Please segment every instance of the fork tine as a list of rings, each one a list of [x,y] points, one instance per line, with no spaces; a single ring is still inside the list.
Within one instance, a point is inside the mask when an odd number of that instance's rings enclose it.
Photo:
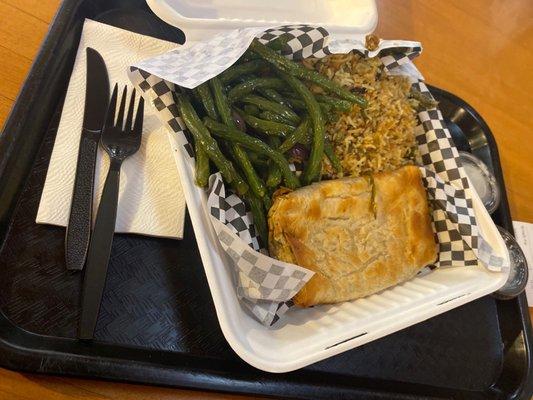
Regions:
[[[116,124],[115,126],[120,127],[118,128],[122,129],[124,116],[126,99],[127,93],[127,86],[125,86],[122,95],[117,119]]]
[[[128,132],[132,130],[132,125],[134,106],[135,102],[136,92],[134,88],[133,90],[133,94],[132,92],[130,102],[129,104],[128,111],[124,128],[125,131]]]
[[[135,135],[139,135],[139,138],[142,132],[143,121],[144,111],[144,98],[141,96],[139,100],[135,121],[132,131]]]
[[[115,84],[109,104],[106,117],[105,124],[106,127],[110,127],[114,125],[114,121],[115,117],[116,107],[118,88],[118,84]]]

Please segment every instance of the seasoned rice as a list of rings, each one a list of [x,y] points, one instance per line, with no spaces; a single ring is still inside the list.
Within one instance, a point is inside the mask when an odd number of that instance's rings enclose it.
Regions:
[[[341,161],[344,176],[360,176],[377,172],[393,170],[405,165],[415,163],[418,157],[418,152],[414,131],[417,122],[416,113],[409,98],[410,84],[407,77],[388,75],[384,72],[381,61],[377,58],[365,58],[355,54],[343,54],[341,55],[332,55],[322,59],[310,59],[303,61],[306,67],[315,69],[341,85],[351,90],[360,92],[369,105],[363,110],[355,104],[350,111],[340,114],[337,119],[326,125],[327,136],[333,145],[335,152]],[[323,174],[332,179],[341,175],[333,172],[329,162],[324,162]],[[314,92],[321,92],[319,87],[311,87]]]

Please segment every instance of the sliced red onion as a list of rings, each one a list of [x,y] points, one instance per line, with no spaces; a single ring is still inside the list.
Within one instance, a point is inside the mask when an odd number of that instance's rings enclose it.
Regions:
[[[307,160],[309,155],[309,151],[308,150],[304,145],[298,143],[290,149],[288,153],[289,153],[289,157],[292,158],[302,161]]]
[[[232,118],[235,123],[236,124],[238,129],[244,132],[246,131],[246,125],[244,120],[240,114],[234,110],[232,110]]]

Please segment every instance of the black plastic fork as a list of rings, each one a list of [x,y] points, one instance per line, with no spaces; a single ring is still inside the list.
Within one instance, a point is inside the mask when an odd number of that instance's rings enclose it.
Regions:
[[[116,118],[116,114],[118,91],[118,85],[115,85],[109,105],[101,138],[101,144],[109,156],[110,164],[98,210],[89,248],[83,286],[81,312],[78,335],[79,339],[89,339],[93,338],[103,292],[107,275],[108,263],[113,240],[116,218],[121,166],[124,160],[138,151],[141,142],[144,108],[144,99],[140,98],[134,119],[134,109],[136,93],[134,89],[131,96],[125,123],[124,117],[127,94],[127,87],[124,88]]]

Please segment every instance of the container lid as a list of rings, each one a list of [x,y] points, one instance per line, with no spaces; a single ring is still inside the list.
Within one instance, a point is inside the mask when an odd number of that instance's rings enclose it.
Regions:
[[[499,187],[494,176],[483,161],[470,153],[464,152],[459,152],[462,165],[471,183],[481,199],[489,214],[492,214],[499,206],[501,195]]]
[[[504,229],[499,226],[497,227],[508,249],[510,262],[510,271],[509,276],[504,286],[494,293],[494,297],[501,299],[510,299],[515,297],[521,293],[525,289],[528,279],[528,266],[526,258],[520,246],[513,236]]]
[[[147,0],[147,4],[156,15],[166,22],[181,29],[185,34],[188,41],[200,40],[226,30],[245,27],[282,25],[291,24],[309,24],[322,26],[337,37],[344,38],[348,37],[352,38],[363,37],[372,32],[377,24],[377,11],[375,0],[359,0],[355,2],[351,0],[272,0],[268,1],[260,0]]]

